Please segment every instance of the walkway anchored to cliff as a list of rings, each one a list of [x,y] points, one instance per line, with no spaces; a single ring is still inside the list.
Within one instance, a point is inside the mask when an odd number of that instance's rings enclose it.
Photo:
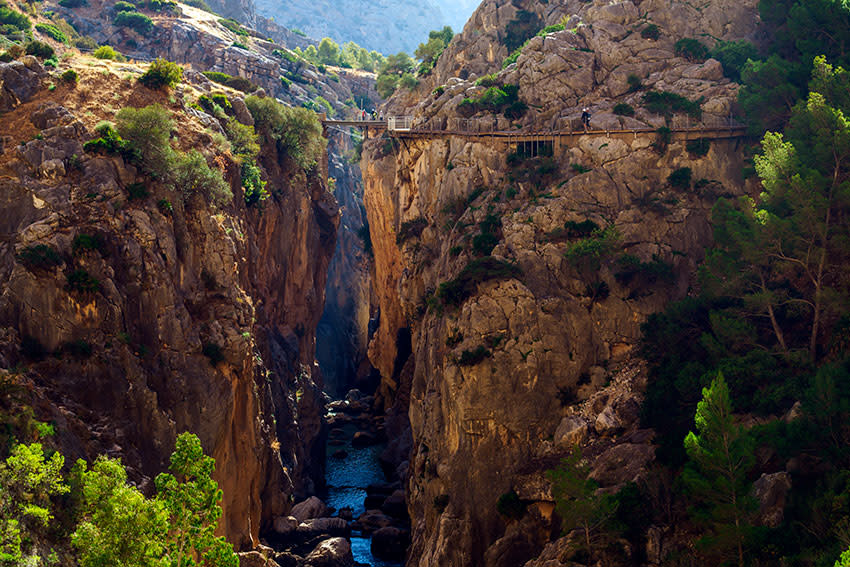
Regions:
[[[561,141],[568,141],[583,136],[603,137],[629,140],[648,135],[659,136],[658,129],[650,126],[611,128],[602,129],[591,124],[591,128],[585,132],[578,118],[558,118],[551,123],[549,128],[535,131],[513,130],[499,130],[497,118],[473,119],[451,118],[435,118],[420,124],[407,115],[379,120],[321,120],[326,129],[355,128],[363,130],[366,137],[387,133],[394,138],[434,138],[450,136],[472,138],[484,138],[510,145],[521,143],[551,143],[557,148]],[[712,140],[741,138],[746,136],[746,127],[730,117],[708,117],[699,121],[687,116],[676,115],[669,120],[670,140],[708,139]]]

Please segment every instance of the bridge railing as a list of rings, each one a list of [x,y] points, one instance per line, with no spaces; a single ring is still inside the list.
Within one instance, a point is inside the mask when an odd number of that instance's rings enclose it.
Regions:
[[[413,125],[413,116],[391,116],[387,118],[387,128],[391,131],[410,131]]]
[[[456,117],[435,117],[423,122],[414,123],[413,117],[388,117],[388,129],[392,131],[431,132],[447,132],[477,134],[483,134],[503,131],[499,127],[498,119],[494,116],[477,119],[468,119]],[[686,115],[673,115],[667,124],[671,130],[693,130],[742,127],[743,125],[730,116],[706,116],[698,120]],[[543,128],[528,132],[522,130],[510,131],[520,135],[532,133],[537,134],[547,133],[582,132],[584,128],[579,117],[557,117],[551,121],[547,129]],[[614,128],[610,131],[628,131],[639,130],[654,131],[655,127],[648,125],[644,125],[633,128]],[[591,119],[589,130],[607,130],[602,128]]]

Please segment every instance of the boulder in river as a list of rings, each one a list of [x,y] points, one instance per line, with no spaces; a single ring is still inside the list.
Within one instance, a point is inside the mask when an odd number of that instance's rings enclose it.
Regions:
[[[374,435],[370,433],[363,431],[357,431],[354,435],[352,439],[352,446],[357,447],[364,447],[377,444],[379,442],[378,438]]]
[[[368,510],[359,517],[355,523],[355,527],[360,529],[365,534],[369,534],[382,528],[387,527],[393,524],[393,520],[379,510]]]
[[[399,489],[394,491],[391,495],[386,498],[381,506],[381,510],[390,516],[400,519],[406,519],[408,514],[406,505],[405,490]]]
[[[309,519],[322,517],[327,515],[329,510],[325,503],[315,496],[313,496],[293,506],[291,513],[299,522],[303,522]]]
[[[278,563],[257,551],[251,551],[238,554],[239,560],[239,567],[280,567]]]
[[[335,451],[331,456],[336,459],[344,459],[348,457],[348,452],[342,449]]]
[[[294,516],[279,516],[274,518],[273,524],[274,530],[277,533],[283,535],[289,534],[297,529],[299,522]]]
[[[304,560],[303,567],[354,567],[354,561],[351,550],[350,544],[345,538],[335,537],[321,542]]]

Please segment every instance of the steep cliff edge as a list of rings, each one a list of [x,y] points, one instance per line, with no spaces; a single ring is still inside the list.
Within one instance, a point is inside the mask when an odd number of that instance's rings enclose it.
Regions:
[[[677,40],[705,33],[729,40],[753,36],[757,19],[753,2],[697,9],[685,4],[616,2],[565,3],[487,1],[439,60],[432,79],[388,102],[391,113],[413,115],[413,128],[533,133],[578,128],[582,105],[592,108],[591,128],[603,133],[513,143],[505,138],[452,135],[374,139],[365,144],[363,163],[366,205],[374,247],[380,326],[370,346],[370,357],[383,376],[381,393],[389,405],[408,405],[414,445],[409,466],[408,501],[414,524],[409,566],[458,565],[515,566],[537,557],[553,533],[551,488],[543,475],[578,443],[583,446],[595,479],[608,490],[639,479],[654,457],[651,432],[638,429],[641,394],[646,378],[636,350],[642,321],[672,300],[684,298],[695,281],[695,269],[711,240],[710,209],[719,196],[745,192],[738,138],[692,141],[674,130],[688,124],[727,124],[738,91],[715,59],[695,62],[674,54]],[[508,50],[500,40],[510,21],[535,16],[539,22],[515,60],[500,71]],[[511,86],[528,107],[512,113],[494,103],[495,90]],[[521,522],[500,513],[499,497],[512,495],[530,506]],[[652,96],[670,97],[671,92],[689,111],[652,106]],[[561,21],[563,29],[536,36],[538,28]],[[656,38],[640,32],[652,23],[661,31]],[[645,132],[616,132],[641,127]]]
[[[320,472],[321,460],[311,458],[321,450],[321,382],[314,369],[315,329],[323,307],[326,270],[334,247],[338,216],[337,205],[318,174],[304,175],[275,146],[264,147],[259,157],[271,196],[261,208],[246,206],[236,163],[215,133],[222,129],[214,117],[185,106],[208,88],[205,83],[179,85],[171,95],[143,87],[135,81],[136,66],[118,63],[70,60],[80,77],[72,84],[49,75],[34,58],[0,65],[3,78],[2,151],[0,162],[1,235],[0,365],[19,374],[29,389],[38,417],[56,424],[58,442],[67,458],[119,455],[140,487],[151,489],[151,478],[164,469],[177,433],[193,430],[216,461],[215,477],[224,491],[222,530],[237,547],[250,547],[275,516],[288,512],[292,499],[310,492],[310,474]],[[99,119],[113,119],[117,109],[162,104],[178,125],[174,139],[178,148],[205,148],[214,167],[222,170],[235,196],[218,207],[196,192],[183,198],[120,156],[82,150]],[[227,91],[235,104],[239,94]]]

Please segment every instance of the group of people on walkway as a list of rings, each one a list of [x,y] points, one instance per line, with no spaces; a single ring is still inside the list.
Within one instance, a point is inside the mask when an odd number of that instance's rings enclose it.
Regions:
[[[369,114],[364,108],[361,112],[360,120],[363,121],[370,120],[375,121],[379,121],[377,120],[383,121],[383,111],[379,112],[373,109]]]

